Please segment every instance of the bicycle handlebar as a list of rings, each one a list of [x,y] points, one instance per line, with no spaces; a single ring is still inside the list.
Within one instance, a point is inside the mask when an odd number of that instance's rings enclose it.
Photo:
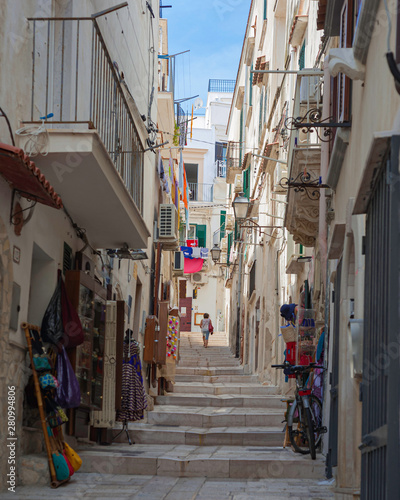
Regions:
[[[309,369],[326,369],[322,366],[314,364],[316,363],[312,363],[309,365],[292,365],[288,362],[280,365],[271,365],[272,368],[290,369],[293,371],[306,371]]]

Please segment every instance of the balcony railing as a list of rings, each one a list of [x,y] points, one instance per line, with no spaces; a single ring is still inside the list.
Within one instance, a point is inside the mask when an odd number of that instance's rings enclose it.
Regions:
[[[188,183],[189,185],[189,200],[192,201],[209,202],[213,202],[213,184],[192,183]]]
[[[225,178],[226,176],[226,160],[216,160],[215,163],[215,177],[221,178]]]
[[[96,129],[107,151],[139,211],[143,213],[143,149],[130,107],[133,100],[124,82],[119,73],[118,66],[112,61],[96,19],[80,18],[71,19],[57,18],[58,19],[32,20],[33,28],[31,99],[30,121],[35,123],[41,115],[55,114],[50,122],[52,128],[70,128],[67,124],[82,128],[86,126],[90,129]]]

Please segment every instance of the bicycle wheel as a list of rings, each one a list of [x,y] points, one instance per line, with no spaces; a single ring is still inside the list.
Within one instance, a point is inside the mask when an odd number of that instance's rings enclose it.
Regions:
[[[291,426],[288,425],[289,437],[292,446],[295,451],[302,454],[308,454],[310,451],[307,433],[307,424],[305,410],[301,402],[297,409],[298,411],[298,423]]]
[[[320,445],[321,441],[322,434],[320,431],[322,427],[322,404],[319,398],[314,395],[310,395],[309,401],[310,403],[310,407],[314,430],[314,434],[315,446],[316,448]]]
[[[306,419],[306,429],[308,444],[310,452],[311,457],[314,461],[316,457],[315,439],[314,434],[314,427],[312,418],[310,408],[305,408],[304,411]]]

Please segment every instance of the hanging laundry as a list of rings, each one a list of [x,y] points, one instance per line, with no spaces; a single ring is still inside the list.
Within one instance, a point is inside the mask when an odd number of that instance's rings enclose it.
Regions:
[[[178,178],[179,184],[179,188],[182,193],[184,186],[184,168],[183,159],[182,148],[180,151],[179,174],[179,180]]]
[[[117,410],[116,421],[135,421],[143,418],[143,413],[147,406],[147,402],[146,393],[143,385],[142,370],[140,359],[140,352],[139,347],[136,341],[132,340],[131,342],[124,342],[124,355],[122,371],[122,395],[121,410]]]
[[[207,248],[200,248],[200,257],[203,259],[207,259],[209,255],[209,249]]]
[[[202,250],[198,247],[193,247],[192,250],[192,257],[195,258],[201,258],[201,254],[200,250]]]
[[[203,259],[194,259],[184,257],[184,273],[186,274],[190,274],[195,273],[201,271],[204,262]]]
[[[193,248],[191,247],[181,246],[180,249],[183,252],[184,256],[184,257],[191,258],[192,258]]]

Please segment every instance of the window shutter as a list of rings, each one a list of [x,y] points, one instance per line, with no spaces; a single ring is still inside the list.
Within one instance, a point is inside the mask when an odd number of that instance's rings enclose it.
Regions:
[[[228,236],[227,254],[227,264],[229,265],[230,250],[231,250],[233,239],[233,234],[231,231]]]
[[[251,71],[253,71],[253,63],[251,66],[250,76],[249,83],[249,106],[252,106],[253,87],[253,74]]]
[[[243,172],[243,190],[246,197],[249,198],[250,196],[250,168],[249,168]]]
[[[351,79],[342,73],[339,73],[338,78],[338,120],[341,122],[345,122],[350,120],[351,112],[350,105],[351,107]],[[353,0],[345,0],[341,11],[340,32],[340,48],[350,48],[352,44],[353,18]]]
[[[204,248],[207,246],[206,243],[206,236],[207,226],[205,225],[199,225],[198,223],[196,231],[196,235],[198,239],[198,246]]]
[[[225,210],[221,210],[220,215],[220,240],[225,237],[226,231],[225,229],[226,225],[226,212]]]
[[[267,19],[267,0],[264,0],[264,19]]]
[[[300,70],[304,69],[305,65],[305,41],[304,41],[301,47],[299,55],[299,60],[298,62],[299,66],[299,70]]]
[[[215,161],[222,160],[223,160],[223,148],[224,144],[221,142],[216,142],[215,145]]]

